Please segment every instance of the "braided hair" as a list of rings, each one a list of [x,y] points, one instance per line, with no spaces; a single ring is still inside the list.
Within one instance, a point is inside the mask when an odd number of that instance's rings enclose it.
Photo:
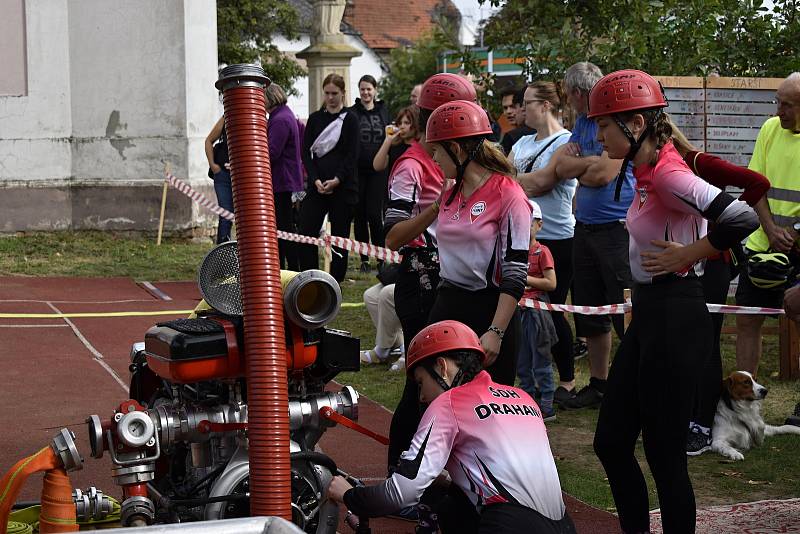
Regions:
[[[437,357],[444,357],[450,359],[458,366],[459,370],[449,388],[451,388],[468,383],[474,379],[483,369],[480,356],[478,352],[470,350],[457,350],[439,354]],[[434,369],[434,366],[437,358],[429,358],[424,361],[420,362],[420,366],[424,367],[428,373],[438,375]]]

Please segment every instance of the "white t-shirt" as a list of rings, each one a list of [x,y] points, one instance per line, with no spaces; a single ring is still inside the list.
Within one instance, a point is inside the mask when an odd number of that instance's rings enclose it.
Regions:
[[[553,189],[544,195],[532,198],[539,204],[542,211],[544,225],[537,235],[537,239],[557,240],[573,238],[575,221],[572,209],[572,202],[578,182],[574,179],[568,179],[559,182]],[[564,129],[538,141],[535,135],[524,136],[513,145],[514,163],[518,173],[533,172],[546,166],[557,149],[568,142],[570,138],[570,131]],[[554,141],[536,158],[530,171],[526,169],[533,159],[550,141]]]

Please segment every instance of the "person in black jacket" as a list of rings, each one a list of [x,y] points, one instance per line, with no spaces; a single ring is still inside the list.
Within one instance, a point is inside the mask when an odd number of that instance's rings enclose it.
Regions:
[[[315,237],[319,235],[325,215],[328,215],[331,225],[331,235],[349,237],[350,226],[354,207],[358,200],[358,178],[356,164],[358,160],[359,125],[355,114],[344,108],[345,90],[345,81],[339,74],[330,74],[323,80],[324,106],[309,116],[305,130],[302,157],[307,173],[307,195],[302,204],[299,229],[300,234]],[[333,257],[331,261],[331,275],[340,283],[346,274],[348,254],[346,250],[333,246]],[[300,270],[318,268],[318,247],[311,245],[302,245],[300,252]],[[339,119],[341,124],[332,124]]]
[[[386,171],[374,171],[373,161],[385,138],[385,129],[389,122],[388,110],[382,101],[376,100],[377,81],[370,75],[363,75],[359,81],[359,96],[351,110],[358,116],[360,132],[360,147],[358,163],[359,189],[359,199],[354,218],[354,234],[357,241],[370,242],[377,246],[384,246],[383,215],[384,199],[386,195],[388,175]],[[361,254],[361,272],[370,272],[369,256]]]

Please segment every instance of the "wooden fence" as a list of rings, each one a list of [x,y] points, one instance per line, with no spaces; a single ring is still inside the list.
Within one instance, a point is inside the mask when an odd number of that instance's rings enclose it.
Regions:
[[[659,76],[669,102],[668,112],[690,141],[700,149],[745,167],[749,162],[760,127],[770,117],[776,114],[775,92],[782,79],[772,78],[678,77]]]

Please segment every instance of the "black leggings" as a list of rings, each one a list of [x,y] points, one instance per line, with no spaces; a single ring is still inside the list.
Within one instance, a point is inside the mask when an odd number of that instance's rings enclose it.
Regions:
[[[353,226],[355,239],[362,242],[369,242],[374,245],[384,247],[385,239],[383,224],[384,204],[387,188],[387,176],[385,171],[377,172],[371,169],[359,168],[359,200],[355,210]],[[369,257],[361,254],[361,262],[369,262]]]
[[[721,392],[722,372],[722,366],[720,345],[721,331],[724,320],[724,314],[714,313],[710,315],[713,326],[713,339],[712,350],[700,372],[697,388],[695,403],[692,413],[692,421],[708,429],[712,427],[714,417]],[[724,304],[727,302],[727,296],[731,278],[731,264],[720,258],[706,261],[704,275],[701,279],[706,303]]]
[[[315,190],[310,190],[302,203],[300,218],[299,234],[318,238],[325,215],[328,214],[332,235],[349,238],[353,210],[353,206],[345,201],[345,192],[335,192],[330,195],[321,195]],[[332,246],[332,253],[330,273],[339,283],[343,281],[347,268],[348,254],[347,250]],[[301,270],[314,269],[319,269],[319,248],[315,245],[301,244],[299,248],[299,261]]]
[[[641,432],[646,458],[656,484],[661,509],[664,533],[693,533],[695,528],[695,499],[687,468],[686,441],[698,374],[711,350],[712,340],[711,318],[705,304],[701,282],[696,279],[672,279],[652,285],[634,286],[632,320],[619,347],[610,370],[607,387],[600,410],[593,447],[605,469],[616,505],[623,533],[649,532],[649,503],[646,483],[634,453],[637,439]]]
[[[564,305],[573,279],[573,238],[558,240],[538,240],[550,249],[554,260],[554,268],[557,280],[556,289],[547,293],[551,303]],[[560,381],[567,382],[574,380],[574,369],[573,336],[571,328],[563,313],[559,312],[551,312],[552,317],[558,337],[558,342],[550,349],[558,371]]]
[[[433,262],[429,253],[419,253],[406,248],[403,252],[403,262],[395,284],[395,311],[401,324],[405,347],[408,348],[413,337],[428,324],[428,316],[436,298],[436,289],[439,283],[438,259]],[[408,449],[421,418],[422,412],[419,403],[418,385],[415,380],[406,376],[404,390],[392,417],[389,434],[389,442],[387,458],[388,472],[392,472],[398,463],[401,453]]]
[[[465,290],[448,284],[442,284],[439,289],[437,297],[429,316],[429,324],[444,320],[455,320],[463,323],[471,328],[479,337],[483,335],[491,324],[496,311],[500,293],[497,288],[488,288],[476,291]],[[499,353],[494,363],[486,368],[493,381],[505,385],[513,386],[516,378],[518,349],[520,345],[521,327],[518,308],[516,308],[506,328]]]

